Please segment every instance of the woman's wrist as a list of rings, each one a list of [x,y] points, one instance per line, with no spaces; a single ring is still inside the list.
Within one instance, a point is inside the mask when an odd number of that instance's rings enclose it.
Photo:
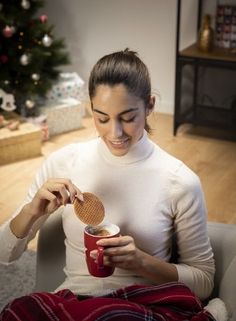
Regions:
[[[168,262],[166,262],[156,257],[150,255],[140,250],[139,251],[138,258],[139,264],[137,264],[137,271],[139,274],[157,284],[159,284],[164,283],[172,281],[177,281],[178,279],[178,273],[176,267],[172,264]]]
[[[31,211],[30,206],[30,202],[29,204],[25,204],[19,214],[14,218],[12,220],[10,223],[10,228],[13,234],[18,238],[22,238],[26,237],[29,233],[30,230],[37,219],[37,218]]]

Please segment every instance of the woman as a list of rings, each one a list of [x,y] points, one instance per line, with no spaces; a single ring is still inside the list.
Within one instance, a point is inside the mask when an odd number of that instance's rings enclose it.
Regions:
[[[126,50],[105,56],[96,63],[91,73],[89,81],[89,92],[94,122],[99,138],[84,142],[67,146],[53,153],[44,163],[39,171],[24,203],[12,219],[2,226],[0,235],[1,253],[0,260],[9,262],[18,258],[26,248],[27,244],[35,235],[37,231],[50,214],[56,211],[62,213],[63,225],[66,237],[66,265],[65,269],[66,279],[57,290],[68,288],[74,293],[85,295],[104,295],[125,286],[136,284],[157,285],[177,281],[183,283],[201,299],[208,298],[212,290],[215,269],[213,255],[207,232],[205,203],[199,179],[187,166],[164,151],[148,138],[149,127],[146,120],[154,109],[155,97],[151,95],[151,87],[149,74],[147,68],[134,52]],[[89,275],[84,258],[83,239],[83,226],[74,213],[72,204],[77,196],[82,201],[85,190],[94,193],[102,200],[106,210],[106,219],[120,226],[122,237],[100,240],[98,244],[109,247],[105,250],[105,264],[112,264],[117,268],[112,276],[103,279],[95,278]],[[173,235],[175,233],[178,251],[178,263],[170,263]],[[96,259],[96,250],[91,254]]]

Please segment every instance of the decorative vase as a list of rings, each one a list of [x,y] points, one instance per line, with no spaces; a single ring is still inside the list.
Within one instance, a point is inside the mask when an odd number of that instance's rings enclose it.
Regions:
[[[211,18],[209,14],[206,14],[203,19],[203,23],[198,35],[198,49],[201,51],[205,52],[209,52],[213,49],[214,39],[214,32],[211,26]]]

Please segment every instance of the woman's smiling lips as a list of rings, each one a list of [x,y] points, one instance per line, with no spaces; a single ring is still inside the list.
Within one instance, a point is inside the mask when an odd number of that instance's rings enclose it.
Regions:
[[[117,149],[121,149],[127,147],[128,141],[129,143],[129,138],[124,139],[115,141],[108,140],[109,144],[114,148]]]

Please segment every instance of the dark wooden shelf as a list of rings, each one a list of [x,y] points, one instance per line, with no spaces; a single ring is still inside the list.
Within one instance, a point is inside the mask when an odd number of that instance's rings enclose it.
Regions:
[[[220,60],[224,61],[235,62],[236,64],[236,50],[235,53],[234,53],[229,50],[218,48],[214,48],[212,51],[208,53],[200,51],[197,47],[197,45],[196,43],[184,49],[179,52],[179,55],[185,57],[199,58],[201,59]]]
[[[223,129],[235,129],[236,121],[236,110],[233,110],[219,107],[215,106],[200,105],[196,105],[195,109],[195,113],[196,123],[202,125],[220,128]]]
[[[236,74],[236,50],[220,48],[215,47],[211,52],[204,52],[199,50],[197,44],[195,43],[182,50],[179,47],[180,36],[181,8],[181,0],[178,0],[177,13],[176,56],[175,94],[174,131],[174,135],[176,135],[178,127],[186,123],[194,125],[195,127],[200,126],[207,128],[214,128],[228,132],[234,132],[233,139],[236,139],[236,110],[235,106],[236,100],[235,94],[236,86],[235,78]],[[217,93],[216,100],[212,99],[215,105],[200,104],[203,95],[214,95],[214,86],[219,89],[219,80],[217,75],[222,75],[224,80],[221,79],[222,89],[228,86],[231,90],[227,94],[231,99],[230,104],[225,105],[220,102],[223,100],[221,93]],[[202,0],[198,0],[198,13],[197,28],[196,33],[199,29],[201,24],[203,12]]]

